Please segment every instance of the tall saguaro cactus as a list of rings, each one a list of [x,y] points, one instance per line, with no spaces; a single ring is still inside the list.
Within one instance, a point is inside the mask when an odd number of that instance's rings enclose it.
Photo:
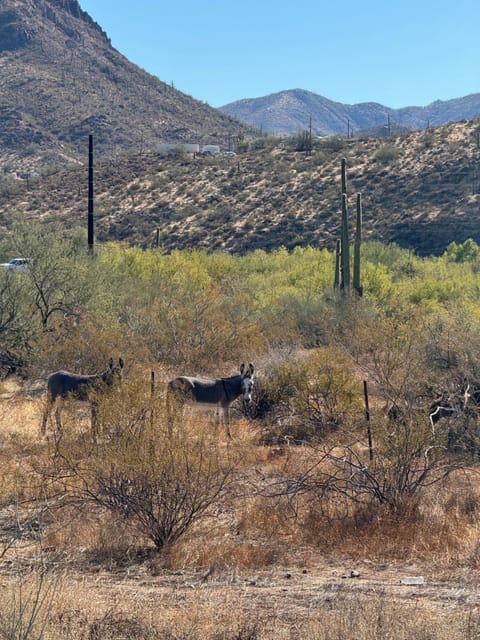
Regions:
[[[347,193],[342,193],[342,214],[341,237],[341,280],[340,285],[342,289],[348,290],[350,287],[350,258],[349,237],[348,218],[347,197]]]
[[[342,194],[346,194],[347,192],[347,186],[346,165],[346,159],[342,157],[341,164],[341,174]]]
[[[346,158],[341,159],[341,173],[342,203],[341,226],[340,240],[337,240],[334,285],[334,289],[339,287],[343,290],[350,291],[350,248],[348,214],[347,191]],[[361,296],[363,291],[361,283],[361,255],[362,227],[362,205],[361,194],[357,193],[357,200],[356,227],[354,246],[353,285],[357,293]]]
[[[339,239],[337,239],[336,243],[335,264],[334,287],[334,288],[338,288],[340,284],[340,258],[341,252],[340,248],[341,244]]]
[[[354,246],[353,280],[353,286],[357,293],[361,296],[363,292],[363,288],[361,284],[361,253],[362,231],[362,201],[361,194],[357,192],[356,209],[356,228]]]

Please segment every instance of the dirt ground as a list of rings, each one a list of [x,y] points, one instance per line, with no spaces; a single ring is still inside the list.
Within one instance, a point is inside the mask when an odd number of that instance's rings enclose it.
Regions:
[[[179,570],[175,571],[162,570],[156,575],[148,561],[124,567],[81,571],[74,569],[62,570],[60,602],[55,607],[58,619],[74,615],[87,619],[101,619],[113,615],[140,619],[161,616],[163,621],[181,619],[183,623],[197,624],[204,617],[224,628],[228,622],[221,622],[230,615],[237,620],[261,622],[264,628],[267,623],[277,628],[305,628],[312,619],[322,618],[326,613],[344,615],[354,608],[355,614],[375,617],[386,606],[399,608],[408,616],[433,620],[437,626],[453,624],[452,619],[458,625],[480,607],[479,577],[476,572],[437,573],[433,567],[378,563],[366,560],[354,563],[344,559],[337,562],[313,564],[305,568],[293,566],[239,572],[232,570],[227,572]],[[0,572],[0,592],[8,588],[11,567],[3,562]],[[423,584],[411,585],[402,583],[408,577],[423,578]]]
[[[385,597],[390,600],[413,602],[442,611],[461,608],[466,611],[480,605],[479,577],[476,572],[436,575],[435,570],[417,566],[384,565],[365,560],[354,563],[345,560],[334,564],[319,564],[302,569],[297,567],[278,567],[256,571],[222,574],[186,571],[165,572],[153,577],[144,566],[116,571],[100,571],[92,576],[70,574],[71,579],[80,580],[97,594],[100,600],[109,600],[114,592],[122,601],[133,599],[148,606],[162,601],[163,606],[176,607],[180,603],[187,608],[195,602],[235,602],[235,606],[246,613],[275,610],[283,616],[296,619],[308,618],[315,607],[322,603],[328,602],[343,593],[352,596]],[[412,577],[425,580],[423,584],[412,585],[404,584],[404,580]]]

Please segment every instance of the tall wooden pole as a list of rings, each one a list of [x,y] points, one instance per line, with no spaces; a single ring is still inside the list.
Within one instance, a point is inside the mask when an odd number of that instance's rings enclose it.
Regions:
[[[93,135],[89,134],[89,148],[88,183],[88,251],[93,254],[94,244],[94,200],[93,177]]]
[[[364,391],[365,411],[365,415],[367,427],[368,446],[369,450],[369,456],[371,462],[374,456],[373,449],[372,437],[370,421],[370,415],[368,393],[368,385],[366,379],[363,382]]]

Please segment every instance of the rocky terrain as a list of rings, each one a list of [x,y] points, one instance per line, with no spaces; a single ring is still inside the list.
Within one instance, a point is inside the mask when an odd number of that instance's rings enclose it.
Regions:
[[[260,248],[268,250],[281,246],[311,245],[333,249],[338,238],[341,206],[340,166],[343,156],[347,160],[349,206],[353,224],[356,193],[363,194],[364,239],[398,243],[422,255],[441,254],[451,241],[462,242],[470,237],[480,243],[478,219],[480,176],[479,121],[472,120],[386,139],[362,139],[328,138],[315,144],[311,156],[295,149],[294,141],[259,139],[244,153],[203,156],[181,152],[131,154],[112,158],[95,153],[95,216],[97,237],[101,240],[117,240],[146,247],[159,243],[165,250],[202,247],[211,250],[226,250],[240,253]],[[56,224],[70,228],[87,225],[88,171],[85,163],[77,168],[50,166],[40,175],[6,173],[0,180],[0,225],[6,230],[19,220]]]
[[[0,162],[17,164],[19,157],[22,163],[38,170],[51,162],[69,163],[78,162],[86,152],[89,134],[94,133],[98,150],[111,154],[154,149],[159,142],[180,142],[225,144],[232,136],[243,136],[251,129],[215,109],[179,91],[133,64],[112,46],[107,34],[81,7],[77,0],[2,0],[0,7],[0,82],[1,100]]]

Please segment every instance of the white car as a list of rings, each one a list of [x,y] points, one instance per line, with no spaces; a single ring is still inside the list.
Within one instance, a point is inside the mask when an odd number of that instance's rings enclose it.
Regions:
[[[27,258],[14,258],[8,262],[0,264],[0,268],[11,270],[22,271],[26,271],[31,264],[31,260]]]

